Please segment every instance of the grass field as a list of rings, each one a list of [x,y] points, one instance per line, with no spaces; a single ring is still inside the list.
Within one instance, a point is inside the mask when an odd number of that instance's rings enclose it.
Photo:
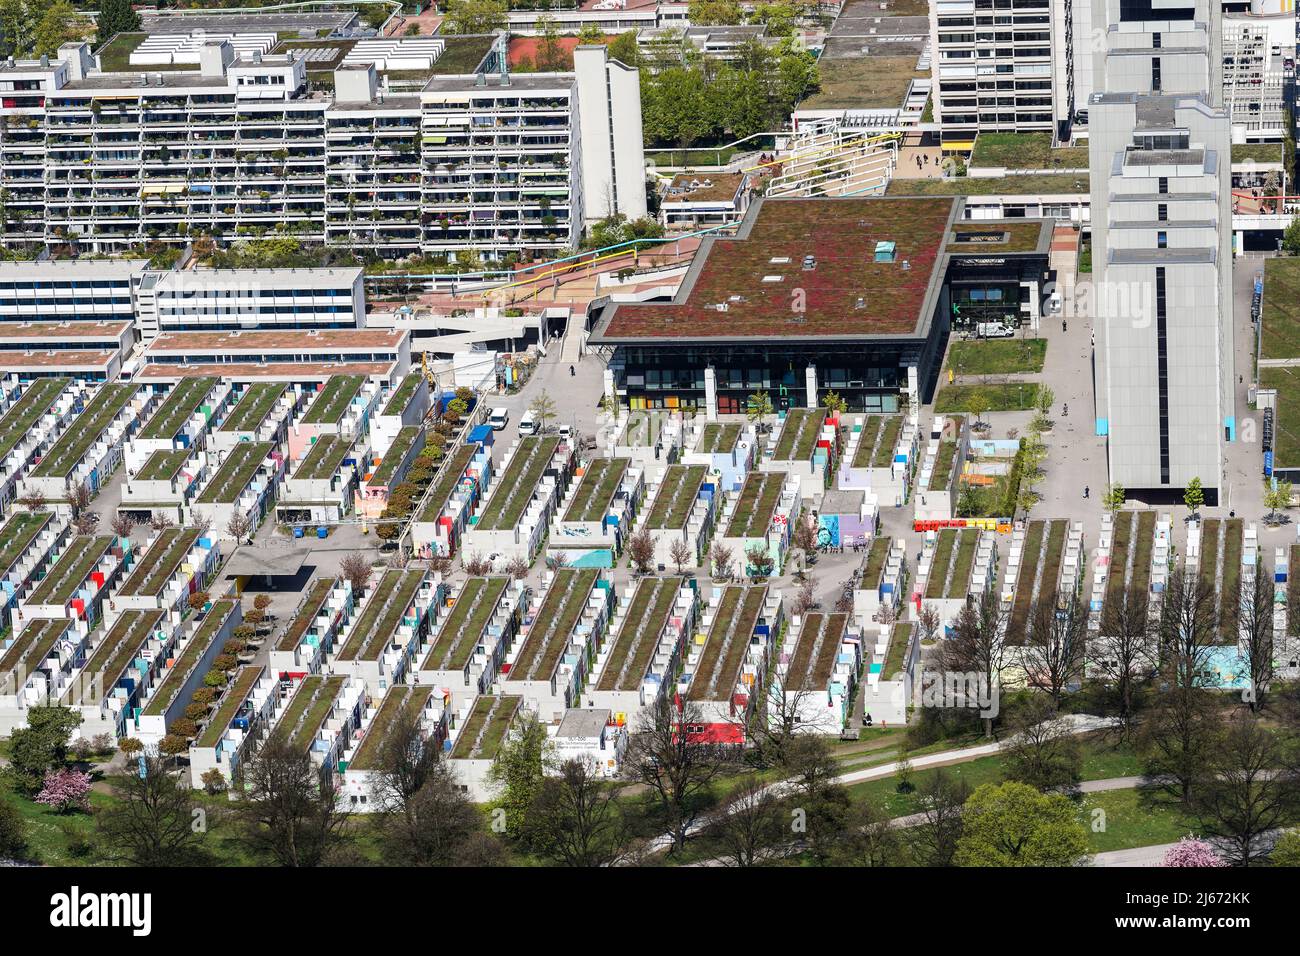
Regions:
[[[1262,310],[1261,357],[1265,359],[1300,358],[1300,258],[1272,258],[1265,261],[1265,269]]]
[[[935,412],[940,414],[954,412],[969,411],[978,403],[982,405],[982,411],[998,411],[1027,410],[1033,408],[1038,392],[1038,385],[1031,383],[1010,383],[1005,384],[953,385],[942,388],[935,403]]]
[[[1003,133],[982,131],[977,137],[969,165],[977,167],[1001,167],[1017,169],[1089,169],[1088,147],[1052,147],[1052,134],[1047,132]]]
[[[890,181],[886,191],[887,196],[911,195],[930,196],[1012,195],[1038,194],[1059,195],[1087,194],[1090,190],[1088,173],[1073,174],[1040,174],[1010,175],[998,178],[986,177],[959,177],[943,179],[910,179],[896,178]]]
[[[1039,339],[1016,339],[955,341],[950,345],[948,363],[956,375],[979,375],[1041,372],[1044,364],[1047,340]]]

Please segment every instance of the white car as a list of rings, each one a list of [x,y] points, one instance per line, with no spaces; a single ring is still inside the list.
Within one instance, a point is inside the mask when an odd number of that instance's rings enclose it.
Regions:
[[[503,407],[491,408],[487,421],[491,428],[495,431],[499,431],[504,429],[508,423],[509,419],[509,410]]]
[[[531,411],[526,411],[519,421],[519,434],[523,436],[534,435],[538,429],[536,422]]]

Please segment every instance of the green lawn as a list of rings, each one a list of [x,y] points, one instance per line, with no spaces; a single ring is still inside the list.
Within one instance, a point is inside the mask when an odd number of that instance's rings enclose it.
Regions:
[[[1080,818],[1088,832],[1090,850],[1095,853],[1175,842],[1197,829],[1195,822],[1187,818],[1176,806],[1161,799],[1144,800],[1136,789],[1125,789],[1083,795],[1079,803]],[[1103,814],[1095,814],[1099,809]]]
[[[984,195],[1020,195],[1033,194],[1066,195],[1086,194],[1090,190],[1088,173],[1074,174],[1038,174],[1010,175],[1003,177],[960,177],[941,179],[913,179],[893,178],[887,187],[886,195],[961,196]]]
[[[1031,383],[1011,383],[1006,384],[954,385],[943,387],[935,403],[935,412],[939,414],[971,410],[977,399],[983,403],[983,411],[1027,410],[1033,408],[1038,390],[1038,385]]]
[[[1048,132],[1000,133],[994,132],[981,132],[977,137],[969,165],[976,167],[1003,167],[1017,169],[1089,169],[1088,147],[1052,147],[1052,134]]]
[[[957,375],[979,375],[1042,372],[1048,340],[1038,339],[1019,339],[954,341],[949,348],[949,365]]]
[[[1277,389],[1277,405],[1275,413],[1274,446],[1275,467],[1294,467],[1300,463],[1300,366],[1292,367],[1265,367],[1260,369],[1259,378],[1261,388]]]
[[[1300,258],[1287,257],[1266,259],[1263,294],[1261,344],[1261,357],[1265,359],[1300,358]]]

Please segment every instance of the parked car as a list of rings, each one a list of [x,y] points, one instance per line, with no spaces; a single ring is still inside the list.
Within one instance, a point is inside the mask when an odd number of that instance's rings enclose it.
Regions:
[[[537,423],[531,411],[526,411],[521,418],[519,422],[519,433],[523,436],[532,435],[537,433],[538,429]]]
[[[502,407],[491,408],[488,419],[488,423],[494,431],[499,431],[504,429],[508,423],[509,419],[509,410]]]
[[[976,331],[977,336],[981,338],[1005,338],[1014,337],[1016,330],[1008,326],[995,322],[985,322],[977,324]]]

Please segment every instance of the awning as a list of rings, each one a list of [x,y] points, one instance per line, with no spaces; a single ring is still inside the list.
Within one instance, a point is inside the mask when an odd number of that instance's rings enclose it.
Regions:
[[[948,141],[942,143],[942,150],[960,151],[967,152],[973,150],[975,144],[974,140],[968,141]]]

